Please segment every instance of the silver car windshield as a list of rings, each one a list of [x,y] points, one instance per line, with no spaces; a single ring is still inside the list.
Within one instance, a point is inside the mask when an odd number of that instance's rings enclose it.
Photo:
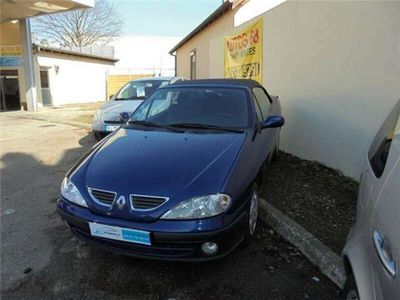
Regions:
[[[126,84],[119,92],[116,96],[114,100],[118,101],[127,100],[142,100],[146,98],[158,88],[167,85],[170,81],[158,80],[149,80],[147,81],[143,80],[133,81]]]

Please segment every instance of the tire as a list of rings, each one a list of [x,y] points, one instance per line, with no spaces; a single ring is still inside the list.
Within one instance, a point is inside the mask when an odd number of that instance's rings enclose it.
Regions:
[[[353,274],[349,274],[347,277],[343,290],[343,299],[350,300],[360,300],[359,295],[357,287],[354,276]]]
[[[93,135],[95,139],[97,142],[101,140],[102,139],[101,135],[97,132],[94,132]]]
[[[252,187],[250,204],[249,209],[248,227],[247,230],[245,237],[243,241],[243,246],[247,246],[252,242],[256,228],[258,215],[259,205],[259,194],[258,187],[256,183],[254,183]]]

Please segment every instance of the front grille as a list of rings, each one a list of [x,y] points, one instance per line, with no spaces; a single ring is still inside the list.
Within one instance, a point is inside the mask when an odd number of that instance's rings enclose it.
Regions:
[[[158,207],[164,203],[168,200],[168,198],[149,196],[135,195],[131,195],[130,198],[133,209],[142,209],[140,210],[149,209],[153,209]]]
[[[105,120],[104,123],[107,124],[118,124],[116,125],[121,124],[125,123],[121,120]]]
[[[101,204],[111,206],[116,197],[116,193],[114,192],[107,191],[95,189],[89,189],[89,191],[91,195],[94,199],[95,200]]]

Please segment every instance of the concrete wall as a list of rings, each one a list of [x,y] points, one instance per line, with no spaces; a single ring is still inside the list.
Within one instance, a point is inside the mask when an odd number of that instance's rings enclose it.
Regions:
[[[106,101],[106,78],[107,70],[110,66],[109,64],[97,62],[89,59],[74,57],[73,59],[61,56],[57,54],[41,54],[37,54],[39,66],[49,68],[49,84],[52,97],[53,105],[56,106],[74,103],[80,103],[102,101]]]
[[[263,43],[264,77],[264,84],[271,93],[280,96],[284,115],[287,121],[281,136],[281,149],[307,159],[319,161],[331,167],[339,169],[357,180],[362,167],[363,157],[378,128],[391,108],[400,97],[400,2],[377,1],[373,2],[330,2],[288,1],[262,14],[264,29]],[[223,76],[223,33],[216,34],[211,28],[201,33],[201,41],[210,47],[209,57],[203,59],[201,76],[219,77]],[[182,55],[187,62],[187,50],[197,46],[194,39],[184,46],[185,52],[178,50],[178,63]],[[178,76],[186,75],[189,68],[181,65],[178,69]],[[223,17],[222,23],[231,22],[231,18]],[[232,30],[225,33],[231,34]]]

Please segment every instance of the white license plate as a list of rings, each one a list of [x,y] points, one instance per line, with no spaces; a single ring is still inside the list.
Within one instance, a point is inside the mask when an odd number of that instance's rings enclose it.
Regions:
[[[91,222],[89,222],[90,231],[92,236],[95,236],[109,239],[122,241],[141,244],[147,245],[151,245],[150,232],[139,230],[125,228],[114,226],[107,225]]]
[[[116,130],[121,126],[118,125],[105,125],[105,131],[108,132],[112,132]]]

